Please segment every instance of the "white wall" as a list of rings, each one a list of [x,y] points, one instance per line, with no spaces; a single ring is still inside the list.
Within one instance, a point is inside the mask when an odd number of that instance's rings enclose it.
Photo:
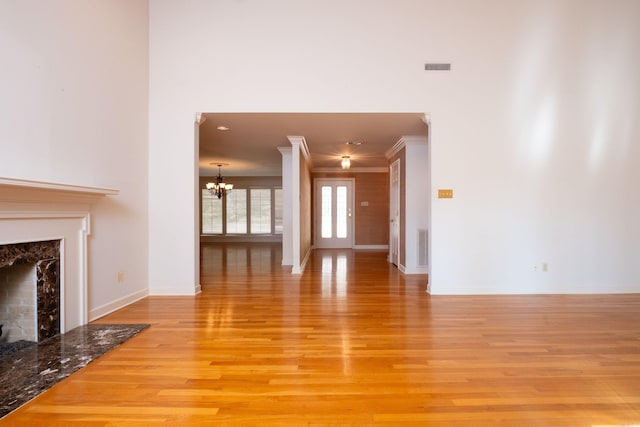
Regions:
[[[196,111],[225,112],[430,112],[433,126],[431,137],[431,284],[433,293],[640,292],[640,264],[635,260],[640,244],[640,193],[634,183],[640,182],[640,122],[635,117],[640,106],[640,3],[635,0],[457,1],[417,0],[327,0],[320,2],[236,0],[150,0],[150,283],[191,293],[196,282],[193,225],[195,218],[193,116]],[[452,62],[452,72],[424,72],[424,62]],[[454,188],[454,200],[437,200],[437,188]],[[533,264],[548,263],[549,272],[533,271]]]
[[[428,183],[429,179],[428,154],[427,137],[406,137],[405,158],[404,167],[407,178],[405,184],[405,240],[403,244],[405,253],[404,272],[408,274],[428,274],[427,265],[420,265],[419,252],[419,230],[428,230],[428,212],[429,192]]]
[[[89,317],[96,317],[146,294],[148,285],[147,246],[148,43],[148,4],[146,0],[49,0],[1,0],[0,5],[0,134],[0,176],[120,189],[120,196],[106,196],[92,207],[92,234],[89,238]],[[117,271],[124,272],[122,284],[117,282]]]

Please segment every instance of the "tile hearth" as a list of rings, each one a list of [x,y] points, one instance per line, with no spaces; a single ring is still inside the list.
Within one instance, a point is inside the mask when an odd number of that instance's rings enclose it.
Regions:
[[[57,335],[35,344],[11,352],[0,359],[0,389],[4,391],[0,397],[0,419],[9,413],[112,349],[136,335],[149,326],[145,324],[93,324],[76,328],[62,335]]]

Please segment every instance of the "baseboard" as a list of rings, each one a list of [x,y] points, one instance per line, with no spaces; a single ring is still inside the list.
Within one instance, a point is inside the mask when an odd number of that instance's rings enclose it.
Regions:
[[[353,248],[355,250],[381,250],[388,251],[388,245],[354,245]]]
[[[294,266],[292,269],[292,274],[301,274],[305,271],[304,270],[312,252],[312,248],[309,248],[309,249],[306,253],[304,258],[299,267]]]
[[[232,235],[228,236],[206,235],[200,235],[200,241],[203,243],[227,243],[231,242],[246,243],[282,243],[282,235]]]
[[[153,288],[149,289],[149,296],[193,296],[201,293],[202,289],[199,283],[190,290],[183,288]]]
[[[94,309],[89,311],[89,321],[93,321],[100,318],[105,316],[122,308],[144,298],[149,295],[147,288],[142,290],[138,291],[107,304],[105,304]]]
[[[405,268],[401,271],[405,274],[410,275],[424,275],[428,274],[428,268],[426,267],[418,267],[414,268],[410,268],[412,269]]]

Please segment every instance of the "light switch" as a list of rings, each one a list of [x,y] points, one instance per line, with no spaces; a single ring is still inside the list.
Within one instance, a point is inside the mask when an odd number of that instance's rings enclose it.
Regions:
[[[438,192],[438,198],[453,198],[453,190],[451,189],[439,189]]]

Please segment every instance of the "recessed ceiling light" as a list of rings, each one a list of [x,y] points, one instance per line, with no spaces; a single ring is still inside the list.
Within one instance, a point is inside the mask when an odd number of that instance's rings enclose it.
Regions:
[[[217,126],[217,128],[215,129],[222,131],[228,131],[230,128],[226,126]]]
[[[357,146],[362,145],[362,142],[358,141],[347,141],[346,144],[349,145],[353,145]]]

